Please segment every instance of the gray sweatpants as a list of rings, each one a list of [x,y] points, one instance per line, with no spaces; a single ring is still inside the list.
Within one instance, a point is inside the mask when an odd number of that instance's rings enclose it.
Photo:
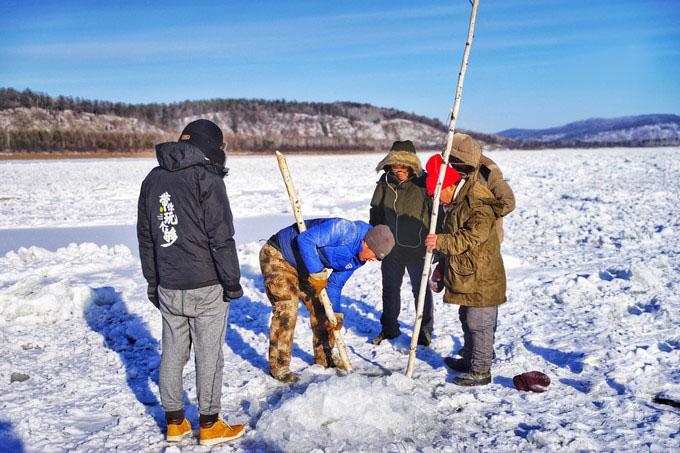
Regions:
[[[498,306],[490,307],[475,307],[459,306],[459,317],[462,326],[464,338],[464,358],[470,365],[470,370],[474,372],[486,372],[490,370],[493,358],[495,329],[498,312]]]
[[[221,406],[221,391],[224,360],[223,355],[223,347],[229,304],[222,301],[223,289],[219,284],[191,290],[172,290],[158,287],[160,308],[162,316],[162,349],[159,382],[161,402],[164,411],[175,411],[183,409],[183,369],[189,358],[192,342],[194,346],[197,396],[200,415],[211,415],[219,413]]]

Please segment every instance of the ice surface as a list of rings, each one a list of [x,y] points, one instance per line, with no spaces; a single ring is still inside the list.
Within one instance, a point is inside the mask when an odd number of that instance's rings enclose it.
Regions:
[[[402,284],[402,336],[376,347],[367,341],[380,330],[381,296],[379,263],[371,263],[358,270],[345,288],[341,305],[346,319],[345,337],[356,373],[346,377],[314,365],[308,314],[300,308],[291,367],[303,377],[297,385],[283,386],[267,375],[268,326],[271,311],[259,273],[258,252],[264,238],[293,220],[274,157],[229,157],[231,173],[226,182],[235,217],[244,297],[232,304],[226,338],[222,412],[229,422],[246,423],[247,435],[223,451],[517,451],[547,449],[553,451],[674,451],[680,446],[679,409],[651,402],[655,396],[680,400],[680,236],[680,211],[676,202],[680,187],[680,148],[641,149],[518,151],[492,153],[517,195],[517,209],[506,218],[503,250],[508,277],[508,303],[500,307],[492,385],[473,389],[455,387],[442,359],[462,346],[457,308],[441,303],[441,295],[435,296],[435,332],[431,348],[419,348],[413,381],[403,378],[414,314],[410,284]],[[146,287],[136,255],[134,228],[139,183],[154,163],[151,159],[115,159],[109,160],[0,162],[0,314],[0,451],[158,451],[166,448],[158,391],[161,321],[158,312],[146,299]],[[377,176],[373,168],[382,155],[289,156],[289,164],[307,217],[334,215],[365,220]],[[531,369],[544,372],[553,380],[546,393],[517,392],[511,377]],[[191,359],[185,371],[187,414],[196,426],[195,375]],[[180,446],[184,451],[204,451],[193,439]],[[31,376],[27,381],[10,383],[12,372]]]
[[[435,400],[430,398],[426,389],[419,388],[415,382],[398,373],[383,377],[369,377],[356,373],[346,377],[333,377],[322,382],[309,384],[301,394],[293,394],[262,416],[255,427],[258,434],[257,440],[265,450],[273,448],[285,451],[308,451],[318,448],[328,451],[359,450],[369,450],[379,446],[388,446],[398,440],[401,444],[410,448],[422,448],[432,445],[433,439],[451,429],[440,415]]]

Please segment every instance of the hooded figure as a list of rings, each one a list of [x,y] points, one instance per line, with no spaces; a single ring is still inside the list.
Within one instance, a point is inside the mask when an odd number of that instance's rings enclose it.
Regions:
[[[244,432],[244,425],[229,425],[219,418],[224,360],[222,348],[230,302],[242,296],[239,265],[234,239],[233,221],[222,172],[225,160],[221,129],[211,121],[201,119],[191,123],[183,130],[178,142],[170,142],[157,145],[156,152],[159,165],[150,172],[142,183],[138,204],[137,234],[143,274],[148,284],[147,297],[160,311],[162,318],[162,352],[159,377],[161,404],[166,416],[168,442],[176,442],[192,435],[192,426],[184,415],[182,374],[193,344],[196,361],[196,384],[200,426],[199,435],[201,445],[215,445],[241,436]]]
[[[503,218],[515,209],[515,196],[509,184],[504,180],[502,172],[495,162],[483,154],[480,144],[468,134],[456,133],[453,139],[451,156],[449,160],[455,169],[469,178],[474,179],[489,190],[498,201],[502,204],[501,209],[497,210],[497,233],[501,243],[504,237],[503,224]]]
[[[381,316],[381,331],[371,342],[378,345],[385,339],[395,338],[401,333],[398,321],[401,305],[400,294],[404,274],[408,272],[414,297],[414,303],[417,303],[425,252],[424,239],[428,232],[429,227],[432,203],[425,190],[425,177],[413,143],[408,141],[395,141],[390,151],[376,167],[376,171],[384,171],[377,183],[371,202],[370,225],[385,225],[390,228],[395,238],[396,246],[381,264],[383,312]],[[418,340],[419,345],[429,346],[433,328],[432,295],[429,286],[426,291],[423,320]]]
[[[489,190],[471,178],[464,178],[448,162],[445,167],[445,174],[440,194],[440,203],[445,210],[441,231],[427,236],[426,245],[429,250],[441,253],[445,257],[443,282],[445,287],[444,302],[459,305],[459,316],[462,326],[464,343],[463,347],[464,355],[462,359],[445,358],[445,363],[450,367],[465,374],[454,379],[453,384],[466,386],[487,384],[491,382],[491,365],[498,306],[506,301],[506,279],[495,222],[497,213],[502,207]],[[429,194],[433,195],[443,158],[438,154],[431,157],[426,167],[428,173],[426,183]]]

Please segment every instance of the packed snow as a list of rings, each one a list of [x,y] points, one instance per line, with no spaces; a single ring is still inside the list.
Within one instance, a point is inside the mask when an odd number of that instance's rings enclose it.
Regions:
[[[293,387],[279,383],[267,375],[268,328],[271,308],[263,289],[258,260],[258,249],[271,234],[294,220],[274,156],[229,157],[226,184],[235,218],[244,297],[232,304],[226,337],[222,413],[229,422],[246,423],[247,435],[214,451],[519,451],[544,449],[564,451],[667,451],[680,449],[680,409],[652,402],[655,396],[680,401],[680,161],[678,148],[590,150],[512,151],[488,153],[498,163],[516,194],[518,208],[506,218],[503,252],[508,278],[508,302],[500,307],[492,385],[473,388],[456,387],[442,359],[461,347],[461,332],[456,307],[445,305],[435,296],[435,336],[430,348],[419,347],[413,380],[404,376],[415,309],[407,279],[402,288],[402,336],[376,347],[367,341],[380,331],[381,296],[379,263],[370,263],[357,271],[346,286],[341,304],[347,322],[344,336],[356,372],[350,375],[314,366],[308,315],[301,305],[291,365],[302,377]],[[157,451],[167,448],[158,389],[161,317],[148,300],[138,260],[134,225],[139,184],[155,163],[152,159],[110,159],[106,160],[10,161],[0,162],[0,408],[0,451]],[[383,154],[321,156],[294,156],[287,158],[307,217],[337,216],[367,220],[369,202],[377,177],[374,168]],[[531,369],[545,372],[553,381],[545,393],[518,392],[511,377]],[[184,369],[188,418],[197,426],[193,360]],[[193,438],[178,446],[185,451],[207,451]]]

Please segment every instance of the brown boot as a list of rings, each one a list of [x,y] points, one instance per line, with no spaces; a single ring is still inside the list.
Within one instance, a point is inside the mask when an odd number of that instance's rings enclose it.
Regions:
[[[470,371],[459,376],[453,379],[452,383],[461,386],[477,386],[486,385],[491,383],[491,375],[490,371],[484,372],[474,372]]]
[[[383,332],[381,331],[379,335],[370,340],[370,342],[374,345],[380,345],[383,340],[388,339],[396,338],[398,336],[388,336]]]
[[[244,425],[240,424],[231,426],[219,418],[216,422],[200,426],[199,436],[200,440],[200,445],[207,446],[213,446],[241,437],[245,431]]]
[[[185,417],[180,421],[172,421],[167,423],[166,441],[170,443],[176,443],[181,441],[192,436],[193,432],[191,424]]]

